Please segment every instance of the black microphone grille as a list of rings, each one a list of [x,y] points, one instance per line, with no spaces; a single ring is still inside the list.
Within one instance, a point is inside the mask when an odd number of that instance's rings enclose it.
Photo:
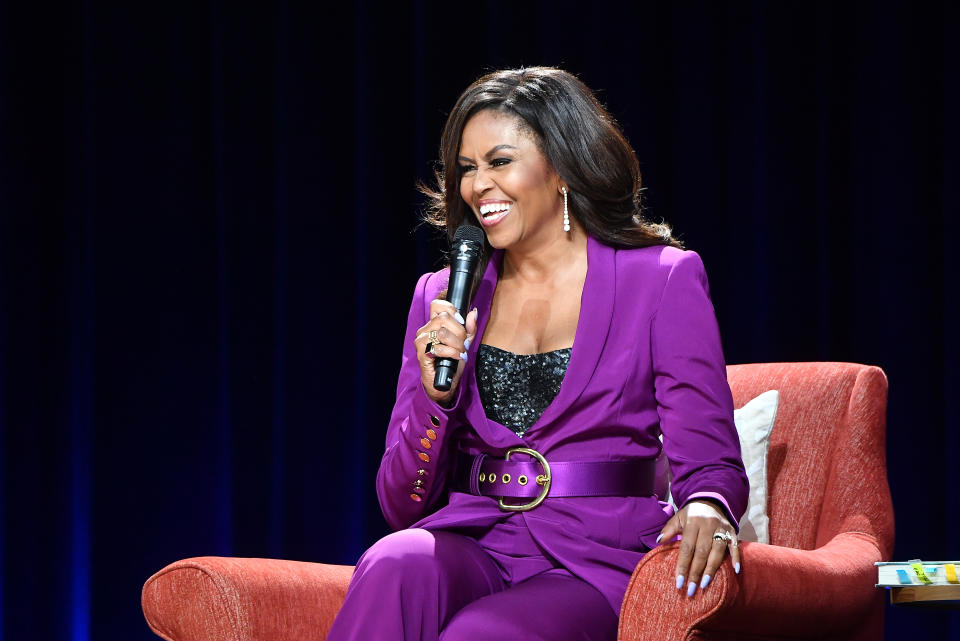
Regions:
[[[482,245],[485,239],[485,235],[482,229],[474,225],[464,224],[457,228],[454,237],[453,244],[464,241],[472,241]]]

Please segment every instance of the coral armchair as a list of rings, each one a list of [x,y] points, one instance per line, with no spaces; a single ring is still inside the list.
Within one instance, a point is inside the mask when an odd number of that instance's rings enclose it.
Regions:
[[[780,390],[780,405],[771,438],[767,469],[770,544],[742,543],[742,575],[736,576],[727,561],[707,590],[690,600],[670,589],[677,556],[677,543],[648,552],[634,572],[623,603],[619,636],[621,640],[739,639],[800,639],[873,640],[883,638],[884,593],[874,587],[877,574],[873,562],[890,558],[894,537],[893,510],[886,473],[885,450],[886,377],[880,368],[848,363],[784,363],[728,366],[728,378],[737,407],[770,388]]]
[[[742,543],[743,571],[738,577],[726,561],[707,589],[690,600],[671,588],[678,544],[662,546],[647,554],[635,570],[623,602],[619,633],[620,640],[743,639],[829,639],[857,641],[883,638],[883,592],[875,589],[875,561],[889,558],[893,544],[893,512],[886,474],[885,453],[886,378],[880,368],[846,363],[785,363],[728,366],[728,378],[738,407],[768,389],[780,390],[780,402],[768,458],[768,504],[771,544]],[[143,588],[142,605],[147,622],[156,634],[171,641],[323,640],[345,595],[352,567],[275,560],[202,557],[175,562],[149,578]]]

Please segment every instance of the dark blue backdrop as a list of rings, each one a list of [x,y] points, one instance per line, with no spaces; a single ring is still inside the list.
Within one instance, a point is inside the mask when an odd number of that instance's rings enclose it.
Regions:
[[[643,164],[649,213],[670,222],[707,265],[728,361],[847,360],[880,365],[890,377],[888,448],[899,558],[960,558],[960,485],[950,467],[960,449],[957,408],[958,214],[960,16],[955,2],[663,3],[488,2],[465,5],[416,1],[335,6],[223,2],[110,3],[87,0],[56,8],[43,3],[0,3],[0,565],[0,640],[151,639],[138,605],[142,581],[168,562],[194,555],[268,556],[349,564],[386,530],[372,486],[393,396],[405,317],[416,276],[439,265],[440,245],[418,221],[415,180],[428,175],[446,112],[464,87],[487,68],[551,63],[578,73],[620,119]],[[889,609],[888,636],[958,637],[957,615]]]

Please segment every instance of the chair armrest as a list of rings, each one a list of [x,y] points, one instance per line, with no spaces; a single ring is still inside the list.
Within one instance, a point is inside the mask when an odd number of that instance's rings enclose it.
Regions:
[[[267,559],[211,557],[198,557],[175,562],[147,579],[142,592],[142,608],[148,624],[157,635],[169,641],[276,641],[295,639],[323,641],[343,601],[354,567]]]
[[[627,588],[621,607],[618,636],[618,641],[679,641],[687,639],[687,632],[719,610],[736,601],[740,586],[730,562],[726,560],[718,570],[706,590],[697,592],[693,598],[685,597],[686,591],[675,589],[675,570],[678,556],[679,542],[659,546],[647,553],[636,567]]]
[[[619,640],[625,641],[686,639],[692,631],[716,632],[724,637],[774,635],[784,638],[833,637],[862,626],[883,598],[883,592],[875,588],[876,570],[873,563],[882,559],[875,537],[857,532],[844,532],[816,550],[802,550],[748,542],[741,544],[742,573],[736,576],[729,560],[725,561],[705,591],[700,591],[691,599],[673,587],[679,543],[661,546],[648,553],[634,571],[622,605]]]

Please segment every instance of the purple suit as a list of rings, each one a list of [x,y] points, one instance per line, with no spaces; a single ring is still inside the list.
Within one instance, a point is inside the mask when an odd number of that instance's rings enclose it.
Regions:
[[[493,498],[449,491],[449,502],[443,506],[457,450],[500,456],[510,447],[529,446],[553,461],[599,461],[660,455],[660,433],[672,473],[672,494],[679,506],[698,496],[722,501],[735,524],[746,508],[748,484],[741,459],[721,342],[703,265],[697,253],[661,246],[618,251],[589,237],[587,272],[571,359],[558,395],[523,437],[485,416],[479,395],[474,368],[502,262],[502,251],[495,251],[472,303],[479,311],[477,332],[452,407],[446,409],[429,400],[422,386],[414,341],[417,329],[427,323],[430,303],[447,286],[448,270],[423,275],[418,282],[408,317],[396,402],[387,431],[386,449],[377,478],[378,497],[387,522],[396,529],[415,527],[435,533],[437,550],[450,532],[471,536],[495,563],[506,587],[547,572],[561,573],[594,587],[617,615],[631,573],[646,550],[650,549],[672,510],[656,497],[552,497],[530,512],[502,512]],[[407,628],[406,636],[434,637],[438,623],[430,630]],[[420,540],[410,535],[400,545],[418,547]],[[349,610],[342,618],[357,618],[360,610]]]
[[[577,329],[568,369],[557,397],[523,437],[485,416],[472,367],[485,329],[503,255],[495,250],[472,304],[478,308],[478,331],[452,407],[447,409],[432,402],[423,390],[414,345],[415,331],[427,322],[430,303],[447,286],[448,270],[422,276],[417,285],[408,319],[396,404],[387,430],[386,450],[377,478],[378,497],[387,521],[394,528],[416,527],[451,530],[486,528],[510,519],[522,520],[538,544],[574,574],[600,589],[617,612],[630,575],[646,549],[652,548],[669,514],[657,497],[550,498],[533,511],[515,514],[503,513],[492,498],[452,492],[448,505],[430,514],[432,505],[447,494],[446,483],[455,449],[501,456],[509,447],[524,446],[538,450],[550,460],[606,460],[659,456],[661,429],[673,477],[671,489],[678,506],[700,495],[721,500],[736,523],[747,507],[748,484],[741,459],[720,337],[702,262],[696,253],[663,246],[618,251],[589,237],[587,271]],[[434,416],[438,421],[438,439],[428,451],[420,444]],[[423,501],[411,499],[414,480],[425,480]],[[420,459],[419,451],[429,455],[429,464]]]

